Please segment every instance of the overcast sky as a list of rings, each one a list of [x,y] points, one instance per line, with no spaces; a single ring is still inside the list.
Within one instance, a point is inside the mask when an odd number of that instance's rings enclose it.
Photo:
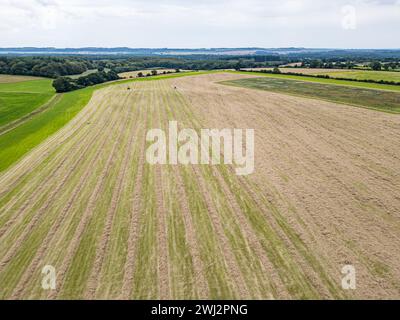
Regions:
[[[40,46],[63,47],[79,47],[90,46],[113,47],[119,46],[156,48],[160,47],[179,48],[214,47],[289,47],[362,48],[400,48],[400,0],[221,0],[54,0],[0,0],[0,47]]]

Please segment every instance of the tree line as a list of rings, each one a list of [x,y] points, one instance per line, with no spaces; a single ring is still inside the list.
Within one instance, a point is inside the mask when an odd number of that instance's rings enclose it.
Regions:
[[[0,56],[0,74],[25,75],[55,78],[61,76],[79,74],[81,74],[94,66],[89,60],[77,58],[49,57],[4,57]]]
[[[0,74],[27,75],[54,78],[65,76],[80,74],[88,70],[96,70],[110,69],[117,73],[156,68],[199,70],[230,69],[265,67],[277,66],[282,63],[279,57],[268,56],[216,57],[212,56],[170,57],[146,57],[106,56],[86,56],[81,56],[14,56],[0,56]]]
[[[102,83],[116,80],[121,79],[116,72],[110,71],[107,72],[103,71],[92,73],[91,74],[77,78],[78,79],[73,79],[69,77],[59,77],[53,81],[53,86],[58,93],[67,92]]]
[[[378,61],[364,62],[360,62],[349,60],[342,61],[338,60],[339,61],[325,60],[304,60],[299,67],[333,69],[331,68],[340,69],[357,69],[361,68],[366,70],[383,71],[397,71],[400,67],[400,62],[392,61],[388,62]]]
[[[379,60],[374,60],[367,62],[348,59],[312,59],[306,58],[293,60],[292,58],[274,55],[244,56],[226,56],[216,57],[211,55],[167,57],[141,56],[95,56],[83,55],[80,56],[0,56],[0,74],[28,75],[55,78],[62,76],[77,75],[89,70],[96,69],[100,71],[104,69],[112,70],[117,73],[147,69],[159,68],[197,70],[232,69],[274,67],[294,62],[301,62],[301,67],[318,68],[339,68],[348,69],[361,67],[374,70],[398,70],[400,67],[400,62],[393,60],[389,61]]]

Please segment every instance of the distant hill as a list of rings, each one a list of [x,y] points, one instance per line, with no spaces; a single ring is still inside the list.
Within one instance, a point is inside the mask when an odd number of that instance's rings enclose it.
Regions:
[[[0,55],[123,55],[156,56],[177,56],[200,55],[250,56],[257,55],[283,55],[293,57],[306,57],[315,58],[334,57],[336,58],[341,57],[346,58],[350,57],[375,58],[379,57],[384,58],[400,58],[400,49],[337,49],[315,48],[297,48],[293,47],[285,48],[260,48],[256,47],[234,48],[198,48],[194,49],[176,48],[139,48],[117,47],[113,48],[91,47],[76,48],[32,47],[18,47],[13,48],[0,48]]]

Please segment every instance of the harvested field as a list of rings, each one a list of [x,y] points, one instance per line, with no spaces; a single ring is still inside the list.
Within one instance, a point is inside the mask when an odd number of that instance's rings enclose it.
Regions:
[[[217,82],[250,76],[218,73],[154,81],[141,81],[110,86],[95,92],[89,104],[67,125],[33,150],[16,164],[0,174],[0,298],[39,299],[81,298],[138,299],[245,298],[266,299],[293,298],[400,298],[400,216],[399,179],[400,137],[400,120],[398,116],[331,103],[263,91],[221,85]],[[177,120],[180,128],[255,128],[255,174],[248,176],[236,176],[232,166],[149,165],[145,160],[146,132],[152,128],[167,128],[169,120]],[[357,272],[357,289],[349,291],[341,289],[341,268],[348,263],[354,265]],[[47,291],[40,287],[44,265],[53,265],[57,273],[57,290]]]
[[[28,81],[34,80],[38,80],[45,79],[40,77],[26,76],[12,75],[0,74],[0,84],[3,83],[14,83]]]

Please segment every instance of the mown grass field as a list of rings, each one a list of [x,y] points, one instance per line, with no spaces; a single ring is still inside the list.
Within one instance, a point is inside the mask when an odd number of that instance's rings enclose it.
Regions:
[[[176,298],[271,298],[277,295],[275,284],[268,276],[255,249],[250,247],[243,229],[235,217],[237,213],[229,205],[222,188],[228,188],[240,207],[241,218],[254,228],[255,238],[264,243],[263,253],[282,274],[283,285],[291,297],[318,297],[318,289],[307,282],[307,276],[291,257],[282,240],[263,220],[263,214],[246,191],[237,189],[239,181],[227,168],[216,171],[211,168],[164,168],[147,164],[144,159],[146,129],[167,127],[168,120],[178,119],[182,126],[199,126],[186,99],[169,84],[164,82],[137,82],[129,93],[126,85],[107,88],[96,94],[84,113],[59,134],[35,151],[45,156],[39,162],[31,163],[22,177],[19,170],[12,186],[0,200],[3,206],[0,226],[3,245],[0,250],[0,281],[3,287],[0,297],[53,298],[124,298],[133,299]],[[41,274],[39,268],[46,260],[58,269],[59,290],[50,292],[43,291],[37,284]],[[331,294],[338,297],[342,295],[321,269],[323,280],[332,289]],[[3,186],[9,186],[6,172]],[[26,203],[28,193],[31,201]],[[218,179],[215,172],[221,175]]]
[[[77,115],[88,102],[96,90],[115,84],[134,81],[149,81],[176,78],[187,76],[206,74],[208,72],[187,72],[183,73],[156,76],[149,78],[139,78],[131,80],[125,80],[97,85],[59,95],[50,105],[46,106],[45,110],[18,124],[15,128],[3,133],[0,132],[0,172],[6,169],[39,144],[53,134],[70,121],[73,117]],[[52,80],[48,80],[31,81],[16,83],[0,84],[0,98],[2,93],[7,94],[13,93],[15,96],[11,110],[5,109],[10,115],[15,108],[16,101],[28,92],[36,95],[47,97],[47,101],[54,95],[52,86],[50,90]],[[24,112],[20,111],[15,113],[13,120],[17,120],[20,117],[27,114],[27,109],[32,109],[32,104],[23,99],[25,108]],[[10,121],[8,116],[4,115],[5,122]],[[41,107],[38,104],[36,108]]]
[[[394,115],[318,101],[224,85],[218,83],[244,76],[218,73],[202,74],[194,77],[172,76],[155,81],[131,81],[102,86],[91,95],[86,91],[78,91],[83,103],[91,96],[90,102],[70,121],[14,165],[0,174],[0,299],[199,299],[380,298],[399,296],[398,210],[400,206],[396,188],[399,150],[399,119]],[[198,132],[202,128],[255,128],[256,172],[250,176],[237,176],[232,165],[149,165],[145,155],[150,143],[145,138],[149,129],[158,128],[167,130],[169,121],[178,121],[179,129],[192,128]],[[341,267],[349,262],[355,265],[360,277],[355,291],[344,291],[341,286]],[[57,275],[56,290],[43,290],[41,269],[46,265],[54,265]],[[72,101],[63,100],[66,106],[74,104],[76,96],[65,96]]]
[[[338,86],[312,82],[289,80],[282,78],[259,77],[259,78],[243,79],[225,82],[224,84],[239,86],[250,88],[302,96],[312,98],[320,99],[363,107],[386,112],[395,113],[400,113],[400,92],[393,92],[378,90],[358,88],[354,87]]]

